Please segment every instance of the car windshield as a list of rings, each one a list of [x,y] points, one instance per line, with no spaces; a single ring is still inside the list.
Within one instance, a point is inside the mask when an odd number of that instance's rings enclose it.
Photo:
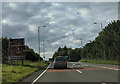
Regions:
[[[57,56],[56,61],[64,61],[66,60],[62,57],[58,57]]]

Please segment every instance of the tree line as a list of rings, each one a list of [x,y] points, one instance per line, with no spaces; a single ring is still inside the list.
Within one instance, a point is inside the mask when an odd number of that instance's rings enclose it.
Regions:
[[[30,49],[28,45],[25,45],[25,55],[26,59],[25,57],[26,60],[34,61],[38,61],[40,57],[40,60],[43,60],[43,58],[38,55],[40,54],[36,53],[35,52],[31,47]],[[7,37],[3,37],[1,38],[0,39],[2,42],[2,63],[6,63],[8,60],[8,46],[9,42],[8,44],[9,40]]]
[[[55,58],[55,57],[60,55],[63,56],[67,55],[69,58],[69,60],[73,61],[77,61],[81,59],[81,58],[84,59],[91,59],[106,60],[106,61],[109,60],[113,60],[118,61],[118,60],[120,56],[120,20],[116,20],[118,21],[113,21],[110,23],[100,32],[98,37],[97,37],[92,41],[89,42],[91,43],[86,43],[84,47],[83,45],[83,48],[74,48],[76,49],[67,48],[65,45],[63,48],[59,47],[57,51],[53,54],[53,58]]]
[[[57,51],[53,54],[53,59],[57,56],[65,56],[63,57],[68,56],[68,60],[71,61],[77,61],[81,59],[81,54],[80,56],[81,50],[80,48],[73,49],[71,48],[67,48],[65,45],[63,48],[59,47]]]

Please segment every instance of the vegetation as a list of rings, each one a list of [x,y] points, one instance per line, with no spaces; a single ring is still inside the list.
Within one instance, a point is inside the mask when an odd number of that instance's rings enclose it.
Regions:
[[[8,59],[8,53],[7,55],[8,49],[8,40],[5,36],[5,38],[2,37],[2,62],[5,63]]]
[[[34,52],[34,50],[30,48],[26,45],[25,56],[26,54],[26,60],[37,61],[38,61],[40,57],[40,60],[43,60],[43,58],[39,56],[39,54]]]
[[[112,61],[118,61],[118,60],[120,57],[120,51],[119,53],[120,47],[120,20],[116,20],[118,21],[114,21],[110,23],[100,32],[98,37],[94,38],[96,39],[92,41],[89,42],[91,43],[87,43],[83,48],[70,49],[72,48],[66,48],[66,45],[64,48],[60,48],[60,46],[57,51],[57,52],[54,53],[53,58],[59,55],[66,56],[64,55],[68,55],[69,56],[69,60],[73,61],[77,61],[81,59],[81,58],[83,59],[92,60],[90,59],[97,60],[104,60],[105,62]]]
[[[77,61],[81,59],[80,55],[78,53],[82,52],[81,51],[81,49],[76,49],[74,50],[70,48],[67,48],[65,45],[63,48],[59,47],[58,50],[54,53],[53,58],[53,59],[57,56],[69,56],[69,61]],[[77,53],[76,54],[76,52],[77,52]]]
[[[120,65],[120,63],[117,61],[110,61],[102,60],[90,59],[81,59],[80,62],[92,63],[99,64],[109,64],[116,65]]]
[[[110,62],[110,60],[113,61],[113,60],[117,61],[120,54],[119,49],[120,51],[120,25],[119,27],[120,23],[120,20],[116,21],[116,22],[114,21],[106,26],[102,31],[103,32],[100,32],[98,37],[93,41],[89,43],[88,43],[83,47],[82,52],[83,52],[82,54],[82,58],[87,59],[85,58],[92,59],[99,59],[107,61],[109,60]]]
[[[48,65],[48,62],[43,61],[39,62],[41,61],[34,62],[30,61],[25,61],[23,67],[20,61],[16,61],[18,62],[13,62],[11,66],[10,64],[12,63],[10,62],[7,63],[9,64],[3,64],[2,69],[2,84],[6,84],[15,83],[23,79],[34,72],[42,68],[43,68]]]
[[[79,61],[81,58],[80,53],[81,55],[81,48],[77,48],[75,49],[67,48],[65,45],[63,48],[59,47],[57,51],[54,53],[53,58],[53,59],[57,56],[68,56],[69,61]]]

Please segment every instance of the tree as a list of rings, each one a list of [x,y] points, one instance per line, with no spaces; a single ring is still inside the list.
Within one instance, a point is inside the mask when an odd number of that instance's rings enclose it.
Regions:
[[[26,48],[25,52],[26,56],[26,60],[37,61],[40,59],[41,60],[43,60],[43,58],[38,55],[40,54],[35,53],[33,49],[30,49],[27,45]]]
[[[8,62],[8,53],[7,55],[8,49],[8,41],[7,37],[3,38],[2,36],[2,62],[5,63],[6,63],[7,60]]]
[[[120,56],[119,57],[120,51],[119,53],[120,47],[120,25],[119,27],[120,23],[120,20],[116,21],[114,21],[110,23],[100,32],[98,37],[96,37],[94,41],[91,42],[86,44],[82,50],[82,58],[92,59],[96,59],[107,60],[105,61],[110,60],[115,60],[117,61]]]

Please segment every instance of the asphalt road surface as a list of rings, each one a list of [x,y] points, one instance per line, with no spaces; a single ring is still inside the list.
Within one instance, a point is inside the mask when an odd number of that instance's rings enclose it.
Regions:
[[[22,81],[23,82],[31,82],[31,84],[33,84],[43,82],[100,82],[102,84],[107,84],[107,82],[118,82],[119,80],[119,76],[118,78],[119,73],[118,72],[120,69],[118,66],[114,65],[97,64],[88,63],[74,62],[68,62],[68,66],[67,67],[69,68],[65,69],[55,69],[53,68],[53,64],[50,64],[45,70],[41,71],[41,70],[37,72],[31,76]]]

